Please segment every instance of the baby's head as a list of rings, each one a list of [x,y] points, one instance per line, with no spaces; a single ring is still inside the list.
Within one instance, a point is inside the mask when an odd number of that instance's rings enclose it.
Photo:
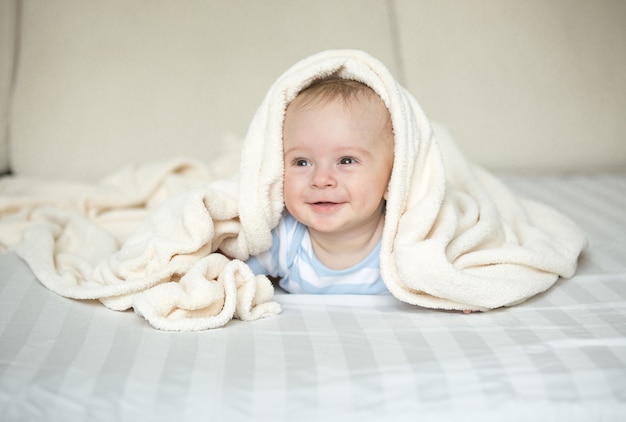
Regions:
[[[301,92],[287,107],[283,127],[284,159],[284,196],[286,208],[295,218],[316,232],[351,234],[353,230],[377,230],[384,218],[384,205],[393,162],[393,133],[390,115],[381,98],[369,87],[359,82],[331,77],[315,82]]]
[[[366,84],[350,79],[345,79],[334,76],[329,77],[317,80],[312,83],[299,92],[295,99],[290,104],[290,106],[295,105],[302,107],[309,105],[322,104],[333,100],[340,99],[348,106],[355,102],[359,102],[365,100],[372,100],[381,104],[383,109],[377,110],[388,119],[389,114],[384,104],[376,92]],[[391,124],[390,118],[387,123]]]

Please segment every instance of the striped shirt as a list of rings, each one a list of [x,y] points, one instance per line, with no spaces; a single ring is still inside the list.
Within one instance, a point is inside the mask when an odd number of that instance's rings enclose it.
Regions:
[[[285,212],[278,225],[272,232],[273,239],[271,248],[266,252],[250,258],[247,262],[253,273],[267,275],[280,278],[279,285],[289,293],[324,294],[381,294],[389,293],[380,275],[380,241],[367,257],[357,264],[349,268],[341,270],[334,270],[327,267],[318,260],[314,253],[307,228]]]

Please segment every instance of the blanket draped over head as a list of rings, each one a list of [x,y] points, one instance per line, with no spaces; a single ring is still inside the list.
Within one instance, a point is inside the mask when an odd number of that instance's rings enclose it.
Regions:
[[[276,227],[284,209],[282,192],[283,178],[282,125],[287,105],[304,88],[317,79],[333,76],[359,81],[369,86],[380,96],[390,112],[394,135],[394,164],[389,185],[380,259],[382,277],[392,295],[404,302],[434,309],[483,311],[517,304],[552,286],[559,277],[571,277],[586,239],[573,222],[546,205],[514,196],[497,178],[465,159],[443,130],[436,135],[416,100],[400,86],[382,64],[362,51],[336,50],[319,53],[294,65],[274,83],[252,120],[242,148],[238,173],[233,177],[216,180],[215,162],[208,165],[182,160],[124,170],[94,186],[7,178],[0,182],[0,243],[17,251],[45,286],[63,296],[80,299],[97,299],[114,310],[133,309],[157,329],[184,331],[221,327],[233,318],[252,320],[280,313],[280,306],[272,300],[273,286],[265,276],[253,276],[244,260],[270,248],[272,228]]]

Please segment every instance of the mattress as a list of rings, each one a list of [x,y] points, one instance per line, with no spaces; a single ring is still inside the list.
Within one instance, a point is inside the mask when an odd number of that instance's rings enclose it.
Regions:
[[[517,192],[553,205],[576,221],[588,234],[589,246],[580,259],[578,272],[570,280],[559,280],[553,288],[520,305],[484,313],[467,314],[423,309],[398,302],[391,296],[327,296],[275,294],[284,311],[278,316],[251,322],[232,321],[222,328],[202,332],[178,333],[157,331],[131,312],[113,312],[96,302],[71,300],[53,294],[40,284],[22,261],[12,252],[0,254],[0,421],[151,421],[192,420],[219,421],[353,421],[408,420],[433,421],[619,421],[626,417],[626,173],[576,176],[501,176]]]

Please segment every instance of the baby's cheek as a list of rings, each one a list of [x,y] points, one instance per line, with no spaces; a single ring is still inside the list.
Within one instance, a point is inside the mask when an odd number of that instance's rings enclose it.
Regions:
[[[359,196],[368,202],[373,202],[377,203],[385,199],[384,197],[387,189],[380,184],[377,180],[373,180],[369,179],[371,180],[364,181],[359,184],[358,190]]]

